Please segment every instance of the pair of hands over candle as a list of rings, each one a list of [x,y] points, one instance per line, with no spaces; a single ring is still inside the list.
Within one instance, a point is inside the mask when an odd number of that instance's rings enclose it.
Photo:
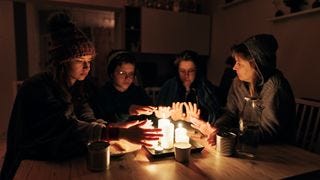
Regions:
[[[187,102],[179,103],[181,102],[177,102],[172,104],[172,108],[171,117],[172,120],[183,120],[191,123],[191,126],[196,129],[197,129],[203,134],[207,136],[207,140],[210,145],[215,145],[216,143],[216,139],[217,129],[214,127],[209,123],[204,121],[205,120],[200,119],[200,110],[195,103],[193,105],[191,102],[185,103]],[[183,113],[183,107],[185,107],[187,113]]]
[[[175,121],[178,120],[183,120],[192,123],[191,126],[196,129],[197,129],[203,134],[207,136],[207,140],[210,145],[215,145],[216,143],[216,138],[217,130],[216,128],[211,126],[209,123],[204,121],[205,120],[200,119],[200,110],[195,103],[193,104],[190,102],[174,102],[171,107],[159,106],[158,108],[151,106],[140,106],[130,107],[132,114],[141,115],[141,114],[150,115],[154,112],[156,117],[159,118],[169,118],[171,115],[171,119]],[[185,107],[187,113],[183,113],[183,107]]]
[[[178,120],[183,120],[188,122],[192,122],[191,121],[192,118],[196,118],[199,119],[200,115],[200,109],[198,109],[196,104],[192,104],[191,102],[185,103],[187,102],[174,102],[173,104],[172,102],[172,107],[168,106],[160,106],[156,109],[154,111],[156,117],[161,119],[163,118],[167,118],[171,117],[171,119],[175,121]],[[186,113],[183,113],[183,107],[185,107],[186,111]]]

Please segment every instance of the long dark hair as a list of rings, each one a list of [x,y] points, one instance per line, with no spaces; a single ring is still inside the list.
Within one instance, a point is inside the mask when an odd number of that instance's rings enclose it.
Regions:
[[[183,61],[188,61],[193,62],[196,68],[196,76],[195,81],[199,79],[204,75],[203,73],[199,72],[200,66],[200,61],[198,53],[194,52],[196,51],[188,50],[184,50],[179,54],[177,55],[175,60],[174,63],[177,74],[176,74],[179,78],[179,71],[178,73],[179,68],[179,64]]]

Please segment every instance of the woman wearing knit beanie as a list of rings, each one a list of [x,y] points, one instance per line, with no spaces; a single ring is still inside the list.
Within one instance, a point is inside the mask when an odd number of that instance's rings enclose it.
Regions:
[[[193,126],[201,131],[208,136],[208,142],[215,145],[215,138],[217,131],[222,129],[229,130],[236,127],[241,132],[248,122],[244,119],[240,122],[240,116],[247,117],[246,111],[243,111],[248,99],[254,100],[254,105],[257,113],[252,116],[258,125],[259,138],[261,143],[280,141],[292,141],[293,136],[292,132],[294,124],[295,112],[295,103],[294,96],[288,81],[280,71],[276,67],[276,52],[278,48],[278,44],[273,35],[267,34],[259,34],[249,38],[240,44],[236,45],[232,48],[232,54],[236,61],[236,63],[233,68],[236,72],[237,76],[234,80],[229,91],[227,100],[226,111],[223,116],[219,118],[215,124],[208,124],[203,121],[196,118],[193,119]],[[195,108],[189,107],[189,113],[196,112]]]
[[[54,161],[65,160],[72,157],[84,155],[86,152],[86,146],[89,141],[96,140],[110,140],[122,138],[134,143],[147,145],[144,140],[156,140],[162,135],[157,133],[161,129],[144,129],[140,127],[146,123],[146,121],[138,121],[111,127],[104,120],[97,120],[94,116],[93,112],[86,102],[82,86],[83,81],[89,73],[90,69],[91,63],[95,56],[95,49],[93,45],[83,33],[71,22],[70,17],[63,13],[55,13],[50,18],[48,22],[51,39],[49,53],[50,57],[47,64],[47,71],[36,75],[26,80],[25,80],[16,97],[9,124],[7,135],[7,149],[1,173],[0,179],[4,180],[13,178],[16,171],[20,163],[24,159],[32,159]]]

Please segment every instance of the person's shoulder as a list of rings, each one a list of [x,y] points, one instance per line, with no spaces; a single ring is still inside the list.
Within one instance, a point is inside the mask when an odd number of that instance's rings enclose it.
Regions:
[[[264,86],[266,87],[273,88],[282,88],[288,86],[290,86],[288,81],[285,77],[282,72],[277,70],[273,75],[269,77],[269,79],[265,82]]]
[[[18,92],[18,96],[22,96],[31,98],[31,97],[35,96],[35,95],[39,97],[42,96],[46,96],[49,89],[52,89],[52,85],[53,86],[57,83],[54,83],[52,76],[46,73],[39,73],[23,81],[22,85],[19,87]]]
[[[114,87],[111,81],[106,81],[108,82],[104,82],[106,83],[102,85],[99,89],[99,90],[104,91],[109,91],[113,89],[114,89]]]
[[[47,73],[38,73],[23,81],[23,83],[21,87],[22,88],[33,86],[43,86],[45,84],[49,83],[53,80],[51,76]]]
[[[162,88],[168,88],[174,86],[176,86],[178,83],[178,81],[177,77],[173,77],[165,81],[161,87]]]
[[[141,86],[135,84],[131,84],[128,89],[128,91],[133,91],[137,92],[137,91],[141,92],[145,92],[144,88]]]
[[[173,83],[177,83],[178,79],[177,77],[172,77],[168,79],[164,82],[164,84]]]
[[[101,98],[102,97],[110,96],[112,97],[116,92],[116,90],[113,85],[112,82],[107,81],[104,85],[100,86],[97,90],[97,94],[96,96]]]

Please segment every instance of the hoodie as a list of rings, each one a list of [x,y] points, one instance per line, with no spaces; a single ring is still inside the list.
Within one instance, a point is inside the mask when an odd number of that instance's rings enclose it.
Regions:
[[[278,44],[276,40],[272,35],[264,34],[260,34],[251,37],[244,41],[243,43],[248,49],[254,61],[258,74],[260,80],[256,84],[257,89],[256,96],[258,100],[258,111],[256,119],[259,121],[260,141],[263,142],[288,141],[292,141],[292,132],[294,124],[295,114],[295,105],[294,96],[289,83],[282,73],[276,68],[276,51],[278,47]],[[250,97],[249,89],[246,82],[240,81],[238,77],[233,80],[227,99],[226,111],[217,121],[214,126],[218,128],[225,128],[230,129],[235,128],[239,128],[239,118],[245,104],[245,97]]]

